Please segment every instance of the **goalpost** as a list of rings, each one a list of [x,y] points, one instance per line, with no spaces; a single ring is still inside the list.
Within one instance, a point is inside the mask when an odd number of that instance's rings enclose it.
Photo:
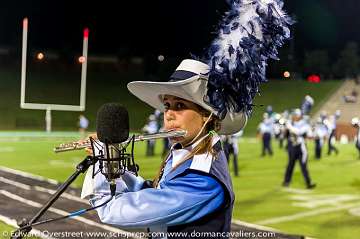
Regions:
[[[80,99],[79,105],[71,105],[53,104],[35,103],[31,103],[25,102],[26,86],[26,76],[27,54],[27,46],[28,24],[28,19],[24,17],[23,22],[22,52],[21,75],[21,91],[20,108],[27,109],[46,110],[45,123],[46,121],[46,131],[51,132],[51,110],[66,111],[84,111],[86,102],[86,76],[87,70],[88,48],[88,41],[89,31],[86,27],[83,32],[83,47],[82,58],[81,65],[82,63],[81,72]]]

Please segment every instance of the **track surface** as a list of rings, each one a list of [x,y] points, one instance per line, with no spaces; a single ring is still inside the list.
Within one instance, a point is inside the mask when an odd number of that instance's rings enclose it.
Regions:
[[[0,216],[18,221],[24,218],[31,219],[47,201],[60,185],[56,182],[28,174],[4,168],[0,168]],[[140,233],[146,230],[141,229],[131,230],[112,226],[101,223],[95,211],[92,211],[77,217],[46,224],[33,227],[42,232],[47,236],[54,236],[60,238],[116,238],[122,238],[126,236],[130,238],[138,238],[144,235]],[[66,215],[70,212],[89,207],[88,201],[80,199],[80,189],[69,188],[46,213],[42,216],[41,220],[48,218],[54,218]],[[236,238],[261,238],[256,236],[247,236],[246,232],[265,232],[269,230],[251,225],[238,223],[232,223],[232,232],[238,232],[238,235],[244,235]],[[293,236],[275,232],[276,233],[264,238],[302,238],[299,236]],[[52,233],[60,233],[58,234],[50,234]]]

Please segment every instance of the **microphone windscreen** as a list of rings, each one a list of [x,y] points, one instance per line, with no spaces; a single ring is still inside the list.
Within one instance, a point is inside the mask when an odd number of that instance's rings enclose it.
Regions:
[[[97,136],[100,141],[104,143],[114,144],[123,142],[128,139],[129,135],[129,122],[128,111],[124,107],[117,103],[106,103],[100,107],[97,113],[96,126]]]

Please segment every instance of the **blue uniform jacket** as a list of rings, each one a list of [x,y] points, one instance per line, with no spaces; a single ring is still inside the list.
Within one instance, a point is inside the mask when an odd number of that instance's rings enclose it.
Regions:
[[[213,160],[213,156],[209,153],[197,155],[181,164],[175,170],[171,170],[192,148],[172,150],[167,161],[162,179],[160,180],[158,188],[153,188],[141,189],[144,181],[140,176],[137,177],[129,173],[125,173],[122,177],[122,179],[117,181],[117,194],[116,198],[97,210],[99,216],[102,222],[127,227],[150,227],[152,231],[166,231],[168,226],[184,224],[192,222],[197,220],[221,207],[224,201],[224,190],[222,184],[208,173],[211,167]],[[92,205],[98,205],[108,199],[110,192],[108,183],[102,174],[97,174],[95,178],[93,192],[90,201]],[[219,136],[214,136],[213,141],[213,145],[219,141]]]

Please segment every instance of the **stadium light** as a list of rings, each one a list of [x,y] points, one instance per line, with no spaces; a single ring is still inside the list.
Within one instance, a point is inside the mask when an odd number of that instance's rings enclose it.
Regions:
[[[283,74],[283,75],[285,78],[289,78],[291,75],[289,71],[285,71]]]
[[[85,62],[86,58],[84,56],[80,56],[78,59],[78,62],[81,64]]]
[[[163,60],[164,62],[165,57],[163,55],[159,55],[158,57],[158,61],[162,62]]]
[[[44,60],[45,56],[44,53],[40,52],[36,54],[36,59],[40,61]]]

